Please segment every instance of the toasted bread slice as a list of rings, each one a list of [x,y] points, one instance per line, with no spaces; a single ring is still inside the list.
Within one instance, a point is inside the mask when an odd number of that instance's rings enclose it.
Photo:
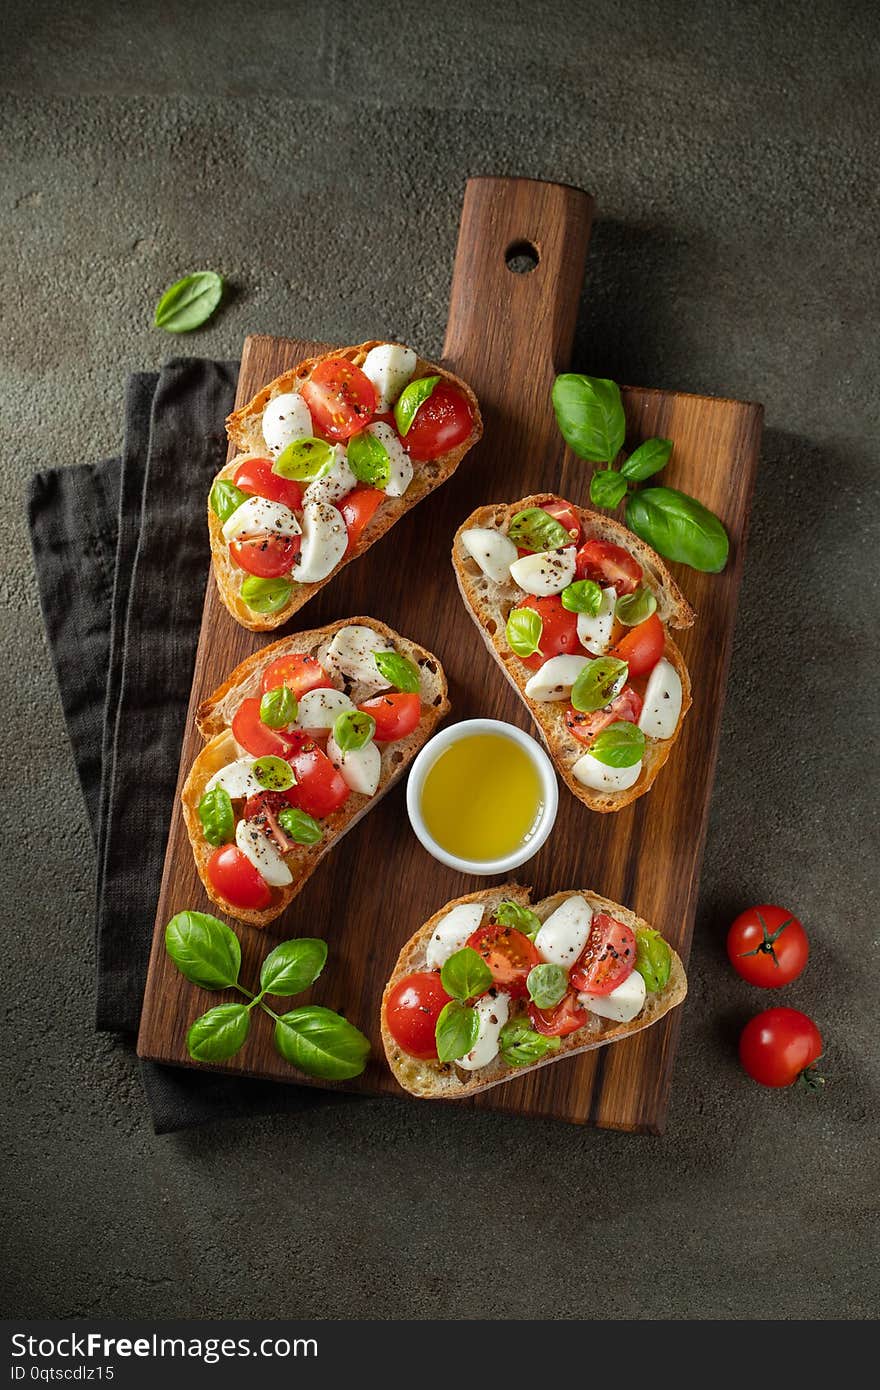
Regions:
[[[268,614],[255,613],[238,596],[244,574],[232,561],[222,534],[222,524],[208,504],[208,518],[213,568],[221,598],[233,617],[244,626],[257,632],[279,628],[345,566],[365,552],[417,503],[452,476],[464,456],[482,435],[482,421],[476,396],[465,382],[440,366],[418,357],[413,376],[435,375],[456,387],[468,400],[473,420],[472,432],[462,444],[429,462],[413,461],[413,478],[403,497],[386,497],[362,533],[354,550],[348,551],[326,578],[311,584],[294,584],[291,599],[281,610]],[[322,356],[306,360],[267,385],[250,402],[229,416],[226,423],[228,436],[237,454],[217,475],[217,479],[231,479],[246,458],[267,457],[262,432],[262,413],[269,400],[276,395],[301,389],[318,364],[330,358],[344,358],[361,367],[369,351],[380,344],[380,339],[351,347],[336,349]]]
[[[318,629],[297,633],[262,648],[236,668],[225,683],[198,707],[197,722],[201,735],[209,741],[194,763],[182,791],[183,814],[200,878],[210,899],[228,915],[261,928],[281,914],[304,885],[321,860],[348,830],[363,818],[399,778],[449,710],[446,678],[441,663],[430,651],[406,639],[375,618],[360,616],[339,621]],[[205,838],[197,809],[210,777],[242,754],[230,728],[232,717],[243,699],[260,694],[263,671],[271,661],[289,654],[309,654],[321,661],[337,631],[352,624],[369,627],[420,668],[422,712],[419,724],[407,738],[380,746],[381,766],[379,786],[371,797],[352,791],[341,808],[321,821],[324,837],[314,845],[298,845],[284,857],[293,875],[293,883],[282,889],[272,888],[272,903],[262,911],[234,907],[216,893],[207,876],[207,864],[215,849]],[[379,677],[371,684],[346,682],[343,687],[355,704],[389,688]]]
[[[573,794],[590,809],[604,813],[618,811],[648,791],[669,756],[691,703],[691,683],[681,652],[667,634],[664,655],[675,668],[682,682],[682,710],[673,736],[663,740],[647,738],[642,773],[634,786],[623,792],[600,792],[583,786],[573,777],[572,767],[587,750],[565,727],[565,701],[543,702],[533,700],[525,694],[525,684],[533,673],[509,648],[506,638],[506,619],[520,592],[513,579],[499,585],[484,575],[461,541],[463,531],[476,527],[506,531],[512,517],[520,511],[562,500],[553,494],[538,494],[514,503],[485,506],[475,511],[459,528],[453,541],[452,560],[460,593],[489,650],[528,709],[559,772]],[[694,622],[695,614],[658,555],[613,518],[576,507],[584,539],[606,540],[627,549],[643,568],[643,583],[657,597],[657,614],[666,627],[687,628]]]
[[[385,1005],[391,990],[406,975],[426,968],[426,950],[434,929],[443,916],[459,904],[478,902],[486,907],[485,921],[504,899],[531,908],[543,922],[567,898],[579,894],[595,910],[606,912],[635,929],[648,929],[648,924],[628,909],[589,891],[578,889],[557,893],[531,905],[529,888],[510,883],[460,897],[446,904],[420,928],[401,950],[382,998],[381,1034],[386,1055],[393,1076],[405,1090],[420,1098],[447,1100],[463,1099],[533,1070],[628,1037],[657,1022],[686,998],[687,984],[683,963],[674,950],[669,981],[663,990],[648,994],[641,1013],[631,1023],[618,1023],[591,1014],[588,1025],[560,1039],[560,1049],[529,1066],[511,1067],[498,1056],[478,1071],[466,1071],[453,1063],[416,1059],[403,1051],[388,1031]]]

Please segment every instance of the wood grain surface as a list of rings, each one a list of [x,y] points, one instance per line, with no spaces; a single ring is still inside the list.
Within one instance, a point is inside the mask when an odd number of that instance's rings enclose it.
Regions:
[[[549,401],[553,375],[568,366],[590,230],[592,200],[579,190],[524,180],[474,179],[466,188],[443,361],[472,384],[484,409],[485,435],[451,481],[408,515],[358,563],[349,567],[294,619],[293,627],[307,628],[360,612],[372,614],[439,654],[449,676],[453,720],[484,714],[530,728],[528,715],[488,655],[457,594],[449,555],[454,530],[475,506],[552,489],[587,507],[591,468],[564,450]],[[562,789],[555,833],[538,855],[515,875],[539,897],[564,888],[587,888],[621,901],[655,925],[688,958],[762,421],[759,405],[630,387],[623,392],[628,424],[627,449],[655,434],[673,439],[675,448],[662,480],[698,497],[722,517],[731,536],[731,560],[722,576],[710,576],[671,566],[699,618],[680,640],[693,680],[694,703],[677,746],[651,792],[615,816],[593,814]],[[378,1033],[378,1001],[401,945],[440,905],[488,881],[457,874],[430,859],[409,829],[401,784],[328,857],[284,915],[262,932],[233,922],[242,942],[242,982],[256,982],[262,957],[277,941],[299,935],[322,935],[330,945],[329,963],[309,998],[342,1011],[373,1038],[374,1054],[365,1074],[341,1089],[403,1096],[385,1065]],[[550,1066],[460,1104],[657,1134],[664,1125],[681,1009],[631,1040]],[[184,980],[166,957],[162,939],[167,920],[180,909],[211,910],[195,870],[178,803],[172,817],[138,1046],[141,1057],[191,1066],[183,1040],[192,1018],[228,996],[202,992]],[[268,641],[239,627],[223,607],[209,579],[180,770],[180,786],[201,743],[191,715],[239,661]],[[320,346],[311,342],[253,336],[245,343],[237,403]],[[260,1015],[244,1048],[223,1070],[311,1085],[273,1051],[270,1019]],[[506,261],[531,246],[535,269],[517,274]]]

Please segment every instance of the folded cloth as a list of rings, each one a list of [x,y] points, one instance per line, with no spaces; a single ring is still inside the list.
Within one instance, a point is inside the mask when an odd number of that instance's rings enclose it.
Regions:
[[[128,385],[122,458],[42,472],[31,480],[28,516],[43,616],[71,744],[96,847],[96,1024],[99,1031],[137,1031],[209,562],[204,506],[210,480],[225,460],[226,442],[222,424],[233,403],[238,363],[175,358],[159,372],[133,375]],[[328,1093],[142,1063],[145,1090],[157,1133],[180,1129],[215,1119],[276,1109],[300,1110],[332,1100]]]

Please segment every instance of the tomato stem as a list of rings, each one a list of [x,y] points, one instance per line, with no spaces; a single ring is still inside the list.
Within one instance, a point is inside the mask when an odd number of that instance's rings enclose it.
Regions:
[[[813,1094],[821,1092],[826,1083],[826,1078],[817,1071],[816,1066],[821,1059],[821,1055],[798,1075],[798,1082],[804,1089]]]
[[[766,923],[761,913],[755,912],[763,932],[763,940],[758,946],[751,950],[740,954],[741,958],[752,956],[756,956],[761,953],[770,955],[776,968],[780,967],[775,951],[774,946],[783,930],[795,921],[794,917],[788,917],[771,935],[768,931]]]

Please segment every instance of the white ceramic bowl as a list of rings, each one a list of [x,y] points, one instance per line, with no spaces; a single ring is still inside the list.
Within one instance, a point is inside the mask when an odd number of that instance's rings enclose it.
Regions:
[[[423,846],[435,859],[460,872],[483,876],[503,874],[530,860],[547,840],[555,822],[558,805],[558,783],[552,763],[542,747],[529,735],[517,727],[502,721],[487,719],[471,719],[451,725],[429,740],[417,756],[410,771],[407,788],[407,811],[413,830]],[[510,855],[492,860],[467,860],[451,854],[436,842],[428,830],[421,811],[421,798],[426,777],[439,755],[453,743],[470,736],[487,733],[502,735],[517,743],[527,752],[541,779],[543,806],[541,817],[531,838]]]

